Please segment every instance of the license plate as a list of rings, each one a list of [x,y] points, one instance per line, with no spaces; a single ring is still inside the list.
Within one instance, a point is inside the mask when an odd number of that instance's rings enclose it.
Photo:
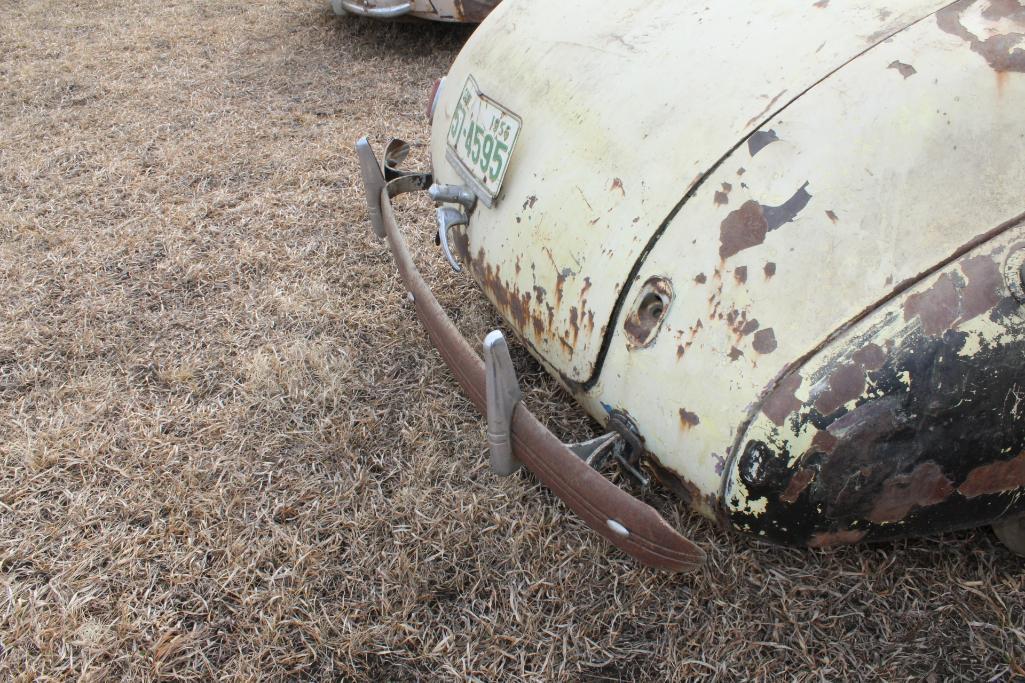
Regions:
[[[472,75],[467,80],[461,93],[448,131],[446,156],[460,174],[471,186],[486,206],[491,207],[501,188],[509,165],[509,161],[521,127],[521,119],[509,110],[481,93]]]

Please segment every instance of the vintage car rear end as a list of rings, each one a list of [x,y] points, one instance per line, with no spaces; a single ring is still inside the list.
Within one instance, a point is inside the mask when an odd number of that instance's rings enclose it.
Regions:
[[[501,0],[331,0],[332,8],[337,15],[349,14],[379,19],[399,19],[403,18],[424,19],[446,22],[480,23]]]
[[[434,111],[431,150],[435,185],[466,189],[477,201],[448,202],[452,250],[530,350],[597,421],[621,415],[643,443],[643,464],[700,512],[729,526],[777,542],[818,546],[944,531],[1013,519],[1025,513],[1025,393],[1022,267],[1025,257],[1025,8],[1013,0],[811,3],[798,7],[747,1],[709,4],[666,0],[606,3],[509,0],[475,33],[451,69]],[[1003,523],[1012,537],[1019,522]]]

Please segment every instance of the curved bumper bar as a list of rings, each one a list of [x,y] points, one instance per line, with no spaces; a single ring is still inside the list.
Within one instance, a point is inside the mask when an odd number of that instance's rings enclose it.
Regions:
[[[413,2],[409,1],[395,5],[375,6],[371,3],[354,0],[332,0],[336,15],[345,12],[356,15],[380,19],[393,19],[409,14],[413,6]]]
[[[513,455],[595,531],[628,555],[645,565],[678,572],[693,571],[703,564],[706,555],[700,548],[677,532],[652,508],[613,484],[583,461],[535,418],[522,402],[518,402],[512,414],[511,435]],[[391,203],[395,191],[390,192],[381,168],[365,138],[357,143],[371,217],[376,227],[382,228],[399,271],[414,300],[417,312],[433,343],[467,395],[482,414],[487,414],[485,364],[447,316],[416,267],[399,230]]]

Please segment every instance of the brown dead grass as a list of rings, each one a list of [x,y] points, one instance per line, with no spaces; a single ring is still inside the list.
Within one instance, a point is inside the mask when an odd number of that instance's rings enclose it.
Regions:
[[[548,679],[755,678],[834,679],[1005,678],[1023,671],[1025,588],[1020,564],[984,530],[910,542],[820,552],[773,548],[717,531],[656,491],[643,495],[710,552],[707,570],[684,578],[638,568],[589,532],[528,475],[498,481],[486,470],[483,426],[426,341],[383,246],[369,237],[351,144],[366,131],[380,144],[391,132],[410,140],[423,164],[426,129],[421,114],[428,87],[454,57],[467,30],[427,25],[391,26],[333,18],[325,0],[74,2],[5,0],[0,20],[0,586],[0,677],[7,679]],[[447,273],[431,241],[425,204],[408,199],[401,213],[424,266],[466,333],[478,339],[497,320],[468,283]],[[592,427],[521,352],[532,405],[560,434],[581,436]]]

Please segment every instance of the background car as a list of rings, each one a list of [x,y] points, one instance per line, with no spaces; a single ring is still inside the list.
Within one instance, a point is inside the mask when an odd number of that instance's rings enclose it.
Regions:
[[[501,0],[331,0],[332,8],[337,15],[349,14],[382,19],[396,19],[404,17],[424,19],[446,22],[456,22],[477,23],[482,21]]]

